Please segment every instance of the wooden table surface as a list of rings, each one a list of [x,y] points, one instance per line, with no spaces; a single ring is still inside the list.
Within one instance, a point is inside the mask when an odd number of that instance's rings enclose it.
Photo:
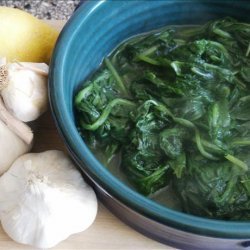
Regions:
[[[113,215],[99,202],[98,213],[95,221],[90,228],[83,232],[73,235],[53,248],[53,250],[59,249],[70,250],[91,250],[104,249],[111,250],[115,249],[130,250],[138,250],[157,249],[174,250],[171,247],[161,244],[142,235],[126,225]],[[35,143],[32,152],[41,152],[46,150],[55,149],[66,151],[61,139],[58,134],[52,118],[50,111],[48,111],[36,121],[34,130],[35,132]],[[25,250],[34,249],[34,248],[13,242],[4,232],[0,225],[0,250]],[[60,21],[50,21],[49,23],[60,30],[63,26],[64,22]]]

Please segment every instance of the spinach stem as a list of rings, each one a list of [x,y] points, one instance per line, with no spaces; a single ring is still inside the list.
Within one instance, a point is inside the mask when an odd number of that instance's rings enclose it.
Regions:
[[[213,28],[213,32],[218,35],[224,38],[229,39],[227,38],[232,38],[232,37],[229,33],[222,30],[218,28],[214,29]]]
[[[86,87],[80,91],[79,92],[76,96],[75,99],[75,105],[79,105],[84,98],[85,98],[88,93],[90,93],[93,88],[93,86],[91,83],[90,85]]]
[[[245,171],[249,170],[248,169],[248,167],[246,163],[245,163],[239,159],[230,154],[226,154],[224,157],[235,165],[241,168]]]
[[[128,100],[119,98],[117,98],[108,103],[108,104],[98,119],[92,124],[86,124],[82,121],[84,120],[80,120],[80,125],[85,129],[93,131],[97,130],[107,119],[113,108],[114,107],[117,105],[123,105],[133,107],[131,108],[136,107],[136,104]]]
[[[231,146],[233,147],[238,146],[250,146],[250,138],[240,138],[236,139],[231,142]]]
[[[201,139],[201,142],[203,146],[212,151],[215,153],[222,154],[224,153],[222,149],[214,144],[211,143],[203,139]]]
[[[173,116],[173,120],[177,123],[185,127],[193,129],[196,129],[195,125],[191,122],[188,120],[182,118],[174,117]]]
[[[161,167],[157,170],[152,173],[151,175],[141,178],[141,181],[145,181],[150,180],[150,181],[154,180],[154,177],[158,177],[164,174],[165,174],[166,171],[169,167],[169,165],[168,165]]]
[[[208,152],[204,149],[202,141],[199,130],[198,129],[193,123],[188,120],[181,118],[177,118],[173,117],[174,121],[183,126],[193,129],[195,133],[195,141],[198,149],[203,156],[209,159],[213,160],[217,160],[219,159]]]
[[[208,159],[214,160],[218,160],[218,158],[207,152],[204,148],[202,144],[200,133],[198,129],[196,127],[195,129],[195,138],[197,147],[201,154]]]
[[[217,202],[219,203],[223,203],[230,199],[230,195],[231,197],[233,193],[232,194],[232,190],[237,182],[237,178],[234,178],[229,181],[228,182],[226,186],[225,190],[223,194],[218,200]]]
[[[107,67],[111,72],[115,79],[119,88],[122,92],[124,94],[127,96],[128,96],[128,92],[120,76],[115,68],[111,62],[108,58],[105,58],[104,61]]]
[[[246,56],[247,58],[250,52],[250,41],[247,49],[245,57]]]
[[[246,89],[246,85],[240,80],[236,77],[234,78],[237,85],[242,89]]]
[[[136,59],[138,59],[142,61],[146,62],[153,65],[161,65],[161,63],[143,54],[141,54],[137,56]]]
[[[139,57],[141,55],[147,56],[150,55],[155,52],[158,48],[160,46],[154,46],[144,51],[140,54],[139,53]]]
[[[246,96],[242,97],[238,100],[241,102],[250,102],[250,95],[248,95]]]

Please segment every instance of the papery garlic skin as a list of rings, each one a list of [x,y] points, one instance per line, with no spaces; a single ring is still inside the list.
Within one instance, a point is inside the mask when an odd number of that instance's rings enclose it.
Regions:
[[[17,159],[11,167],[0,179],[0,218],[4,231],[14,240],[20,243],[31,245],[40,248],[48,248],[52,247],[72,234],[80,232],[88,228],[93,222],[96,216],[97,210],[97,201],[95,193],[91,187],[84,181],[80,173],[74,166],[68,157],[61,151],[52,150],[41,153],[32,153],[24,155]]]
[[[11,165],[18,157],[26,153],[30,150],[31,146],[32,145],[27,145],[25,142],[6,126],[6,124],[0,120],[0,175],[2,175]]]
[[[48,105],[47,82],[48,66],[44,63],[25,63],[10,63],[6,65],[7,67],[8,81],[5,87],[1,90],[1,94],[5,103],[6,107],[13,116],[24,122],[28,122],[37,119],[40,115],[46,111]]]

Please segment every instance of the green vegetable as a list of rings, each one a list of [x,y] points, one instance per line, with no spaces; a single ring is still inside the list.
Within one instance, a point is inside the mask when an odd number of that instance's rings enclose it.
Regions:
[[[240,169],[234,168],[233,164],[228,163],[224,161],[212,162],[209,161],[193,154],[188,154],[187,169],[183,178],[176,179],[173,183],[174,187],[180,195],[183,207],[186,212],[206,217],[217,218],[228,220],[245,220],[249,218],[250,214],[249,208],[250,204],[249,193],[250,189],[250,173],[242,173]]]
[[[105,156],[102,160],[108,168],[113,159],[119,158],[119,167],[138,191],[145,195],[150,195],[170,184],[174,190],[184,212],[214,218],[234,220],[246,220],[250,219],[250,112],[250,24],[242,23],[229,17],[210,22],[202,26],[170,27],[132,38],[123,43],[107,58],[99,69],[75,96],[74,104],[78,129],[83,138],[95,152],[101,151]]]

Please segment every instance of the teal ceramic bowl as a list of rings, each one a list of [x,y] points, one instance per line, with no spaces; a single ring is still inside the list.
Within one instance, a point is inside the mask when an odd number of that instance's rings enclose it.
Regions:
[[[49,83],[51,108],[59,131],[72,157],[84,173],[92,182],[101,200],[114,214],[134,228],[148,236],[167,244],[186,249],[242,249],[250,247],[250,222],[231,222],[207,219],[178,212],[160,205],[136,192],[127,186],[114,176],[98,161],[79,135],[75,123],[72,101],[75,93],[78,88],[100,64],[104,56],[111,52],[120,42],[131,36],[170,24],[201,24],[211,19],[230,16],[246,21],[250,21],[250,1],[180,1],[170,0],[168,1],[93,1],[87,2],[80,6],[65,26],[56,45],[50,67]]]

